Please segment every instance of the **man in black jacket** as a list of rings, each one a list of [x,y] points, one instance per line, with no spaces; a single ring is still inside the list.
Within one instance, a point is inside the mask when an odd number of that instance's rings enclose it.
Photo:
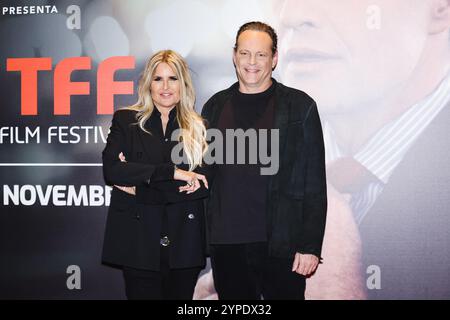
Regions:
[[[260,299],[261,295],[266,299],[304,299],[305,277],[313,273],[319,262],[325,226],[327,204],[324,148],[321,124],[315,101],[302,91],[287,87],[271,78],[278,59],[276,34],[272,27],[260,22],[250,22],[242,25],[237,34],[233,57],[238,82],[227,89],[217,93],[205,104],[202,114],[208,123],[208,127],[220,130],[224,134],[229,130],[255,130],[279,137],[279,145],[271,146],[271,152],[279,152],[279,169],[272,175],[261,175],[262,163],[250,164],[216,164],[212,166],[212,178],[211,195],[207,209],[207,215],[211,248],[211,261],[215,286],[220,299]],[[226,149],[227,160],[232,159],[237,153]],[[245,149],[247,159],[252,157],[248,153],[251,149],[248,142]]]

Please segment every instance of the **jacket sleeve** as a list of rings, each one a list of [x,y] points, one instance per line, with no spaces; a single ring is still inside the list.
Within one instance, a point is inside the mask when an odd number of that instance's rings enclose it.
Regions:
[[[175,203],[193,200],[201,199],[209,196],[209,190],[200,181],[200,188],[194,192],[189,194],[185,192],[179,192],[179,187],[186,185],[186,182],[182,181],[173,180],[171,181],[154,181],[146,185],[136,187],[136,195],[140,203],[155,204]],[[204,174],[200,168],[197,168],[193,171],[200,174]],[[208,183],[209,185],[209,178]]]
[[[131,122],[126,120],[126,116],[133,117],[125,111],[116,111],[113,117],[109,135],[108,136],[106,146],[102,153],[103,167],[104,178],[107,184],[125,186],[138,186],[144,184],[148,184],[152,181],[173,180],[174,165],[166,164],[157,165],[132,162],[121,162],[118,155],[122,152],[126,157],[126,152],[131,147],[127,145],[127,138],[131,133],[128,127]]]
[[[325,165],[325,153],[322,129],[316,103],[313,101],[305,118],[304,127],[304,131],[306,150],[305,154],[307,157],[305,177],[302,227],[298,252],[303,253],[313,254],[320,258],[323,239],[324,235],[327,209],[327,195]]]

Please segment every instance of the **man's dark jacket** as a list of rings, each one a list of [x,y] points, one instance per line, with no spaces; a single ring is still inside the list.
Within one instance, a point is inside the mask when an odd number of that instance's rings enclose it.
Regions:
[[[307,254],[313,254],[320,257],[326,219],[327,203],[324,144],[321,125],[316,103],[312,98],[302,91],[287,87],[273,79],[275,83],[275,96],[274,129],[279,129],[279,156],[280,163],[278,172],[274,175],[270,176],[267,191],[267,207],[266,214],[269,255],[277,257],[293,257],[296,252]],[[206,119],[208,128],[217,128],[218,121],[225,104],[229,101],[240,85],[236,83],[228,89],[218,92],[207,101],[202,110],[202,116]],[[207,217],[210,235],[215,232],[210,226],[218,207],[219,199],[214,186],[217,181],[212,180],[210,195],[207,206]]]

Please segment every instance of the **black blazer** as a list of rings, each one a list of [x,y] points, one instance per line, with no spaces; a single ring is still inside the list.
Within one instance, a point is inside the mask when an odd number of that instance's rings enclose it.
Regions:
[[[204,187],[191,194],[179,193],[178,188],[183,182],[173,180],[173,163],[165,161],[160,151],[163,141],[155,135],[151,135],[140,129],[136,122],[136,112],[129,110],[119,110],[114,114],[106,146],[103,152],[103,170],[106,183],[124,186],[136,186],[136,197],[113,187],[105,230],[102,259],[104,263],[158,271],[160,267],[160,255],[163,217],[167,216],[170,253],[170,268],[185,268],[205,265],[205,245],[203,198],[207,196],[208,192]],[[121,162],[118,157],[120,151],[125,155],[127,163]]]
[[[270,255],[280,257],[293,257],[296,252],[313,254],[320,257],[326,219],[327,203],[324,145],[320,120],[316,104],[312,98],[302,91],[287,87],[275,81],[275,113],[274,128],[279,130],[280,146],[280,165],[278,173],[269,178],[267,193],[267,236]],[[215,94],[203,107],[202,116],[207,120],[209,128],[216,128],[225,103],[229,100],[240,84],[236,83],[229,88]],[[215,181],[210,181],[210,198],[207,205],[207,219],[211,222],[214,218],[217,204],[220,200],[214,190]],[[210,234],[215,231],[209,228]]]

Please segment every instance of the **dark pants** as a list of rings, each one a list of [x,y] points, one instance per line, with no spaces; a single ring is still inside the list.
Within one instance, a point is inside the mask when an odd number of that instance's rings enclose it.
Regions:
[[[277,258],[269,257],[267,251],[267,244],[263,242],[258,243],[214,245],[211,246],[211,262],[215,287],[220,300],[260,300],[262,295],[265,300],[274,300],[278,299],[293,300],[303,300],[305,289],[305,277],[292,271],[293,259]]]
[[[125,280],[126,292],[127,298],[131,300],[191,300],[193,296],[194,291],[198,276],[202,268],[171,269],[159,272],[155,271],[143,270],[124,267],[123,271]]]

